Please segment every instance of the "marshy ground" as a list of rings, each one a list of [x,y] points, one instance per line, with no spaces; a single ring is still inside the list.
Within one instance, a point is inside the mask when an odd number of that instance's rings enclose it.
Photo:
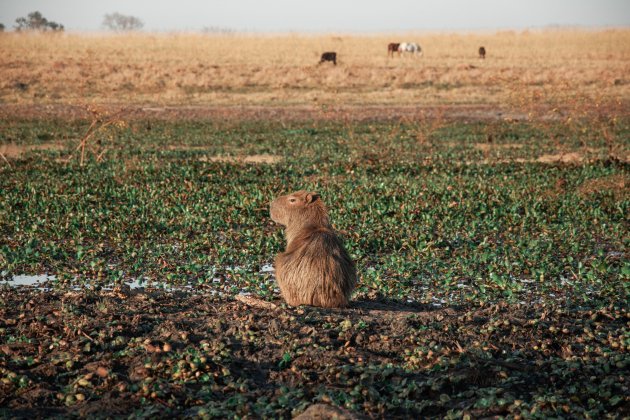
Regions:
[[[4,122],[4,135],[24,149],[8,158],[1,170],[0,255],[6,278],[23,273],[54,273],[46,291],[3,285],[0,302],[2,380],[0,397],[6,415],[27,416],[111,414],[290,417],[317,401],[344,407],[355,413],[375,417],[547,416],[622,417],[628,414],[628,165],[624,160],[627,140],[608,145],[592,125],[591,135],[573,137],[574,127],[555,122],[444,120],[429,132],[414,123],[385,121],[237,122],[135,120],[99,131],[88,143],[82,167],[76,147],[90,125],[85,121],[36,120]],[[268,203],[278,192],[300,188],[317,189],[329,204],[332,218],[357,262],[361,278],[353,308],[333,311],[283,307],[268,264],[284,244],[279,229],[269,221]],[[278,304],[276,309],[252,307],[232,299],[243,292]],[[628,127],[625,119],[614,126],[615,139],[627,139]],[[140,278],[148,288],[127,289],[124,284]],[[158,290],[163,285],[180,286],[174,291]],[[568,133],[561,141],[547,133]],[[547,158],[578,155],[579,159]]]
[[[342,407],[352,415],[379,418],[545,417],[618,418],[629,417],[629,299],[630,121],[627,75],[627,30],[592,33],[498,34],[485,62],[461,68],[482,38],[436,36],[427,40],[425,62],[395,62],[369,56],[385,39],[369,39],[365,50],[352,49],[361,39],[342,40],[351,52],[337,68],[301,69],[311,53],[303,49],[282,66],[253,52],[279,39],[262,39],[249,45],[252,55],[225,55],[226,63],[213,63],[213,78],[177,61],[195,41],[216,56],[226,44],[202,37],[110,38],[89,43],[82,37],[0,36],[8,51],[0,60],[0,67],[21,70],[0,82],[0,371],[0,414],[7,417],[138,416],[260,417],[290,418],[317,402]],[[269,265],[284,244],[280,229],[269,220],[268,203],[280,193],[303,188],[318,191],[329,206],[331,218],[357,264],[360,278],[352,307],[345,309],[290,308],[282,303]],[[12,278],[23,274],[52,276],[37,287],[13,287]],[[283,48],[324,46],[326,38],[287,38]],[[244,294],[276,306],[249,305],[236,298]],[[603,45],[584,59],[580,43]],[[154,67],[159,61],[172,78],[162,82]],[[100,66],[109,53],[119,70]],[[147,55],[134,57],[143,44],[170,48],[143,48]],[[237,68],[242,73],[231,79],[219,75]],[[120,91],[117,77],[134,80]],[[48,50],[58,51],[58,61],[49,63]],[[530,61],[531,45],[544,48]]]
[[[516,416],[623,417],[628,415],[628,388],[627,327],[630,317],[624,304],[592,308],[545,304],[469,304],[439,308],[428,305],[362,299],[347,310],[281,307],[274,310],[253,309],[241,303],[197,294],[157,292],[38,292],[8,288],[0,292],[2,300],[2,401],[4,415],[22,417],[121,415],[147,416],[285,417],[300,413],[313,402],[331,403],[370,417],[461,417]]]

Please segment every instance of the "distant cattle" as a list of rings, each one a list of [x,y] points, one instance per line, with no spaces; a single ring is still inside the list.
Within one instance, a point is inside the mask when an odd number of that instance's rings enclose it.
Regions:
[[[486,50],[484,46],[480,46],[478,52],[480,60],[481,59],[485,59],[486,54]]]
[[[394,53],[399,52],[399,49],[400,43],[389,43],[388,46],[388,58],[389,56],[393,57],[394,55]]]
[[[399,53],[404,54],[409,53],[407,54],[411,54],[415,56],[422,56],[423,53],[421,47],[416,43],[412,43],[404,42],[399,45],[398,49]]]
[[[320,64],[327,61],[333,62],[334,65],[336,65],[337,52],[324,52],[321,56],[321,58],[319,64]]]

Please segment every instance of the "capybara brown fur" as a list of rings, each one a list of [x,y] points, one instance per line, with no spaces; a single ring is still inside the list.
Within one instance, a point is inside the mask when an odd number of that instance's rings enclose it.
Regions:
[[[287,243],[285,252],[278,254],[275,260],[275,274],[282,296],[290,306],[307,305],[330,308],[343,307],[348,305],[352,291],[357,283],[357,276],[354,263],[345,249],[341,240],[331,226],[326,207],[317,193],[302,190],[297,192],[279,197],[271,203],[270,212],[272,220],[285,227],[285,236]]]

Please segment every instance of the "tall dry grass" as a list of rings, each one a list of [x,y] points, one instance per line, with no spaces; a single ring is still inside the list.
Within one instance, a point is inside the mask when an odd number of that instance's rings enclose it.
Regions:
[[[114,35],[96,34],[1,34],[0,39],[0,101],[4,103],[127,103],[141,104],[286,105],[319,103],[407,105],[458,104],[513,104],[524,108],[541,101],[550,105],[566,103],[568,97],[589,101],[626,102],[630,99],[630,29],[596,30],[558,30],[460,34],[438,33],[361,36],[339,35],[247,35],[155,34]],[[422,58],[387,58],[387,42],[404,40],[419,42],[425,52]],[[338,51],[339,65],[317,64],[321,51]],[[485,61],[476,56],[480,44],[489,52]]]

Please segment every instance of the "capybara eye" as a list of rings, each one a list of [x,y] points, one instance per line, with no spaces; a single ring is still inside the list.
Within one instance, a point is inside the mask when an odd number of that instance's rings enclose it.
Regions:
[[[294,198],[289,199],[290,202],[294,202],[297,200]]]

